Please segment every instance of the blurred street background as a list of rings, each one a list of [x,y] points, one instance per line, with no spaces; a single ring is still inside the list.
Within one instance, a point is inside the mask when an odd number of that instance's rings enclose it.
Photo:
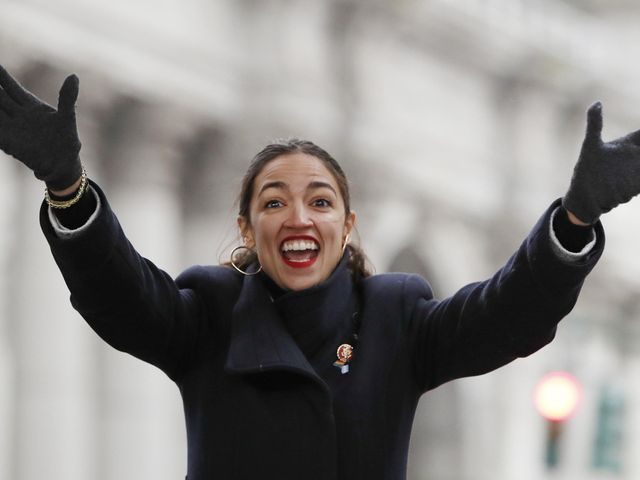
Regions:
[[[334,155],[350,176],[360,241],[378,271],[412,271],[426,276],[441,299],[465,284],[488,277],[507,260],[548,205],[566,191],[582,140],[586,108],[597,99],[603,102],[605,141],[640,128],[640,3],[627,0],[159,0],[0,0],[0,62],[33,92],[55,105],[62,80],[72,71],[81,78],[78,114],[83,159],[90,176],[102,186],[136,249],[174,276],[192,264],[219,264],[239,242],[235,226],[237,191],[250,158],[274,138],[300,137],[314,141]],[[482,377],[458,380],[424,395],[415,419],[408,478],[415,480],[639,479],[640,468],[640,198],[602,218],[608,236],[604,257],[587,281],[577,307],[559,326],[556,340],[542,351]],[[0,154],[0,480],[172,480],[184,478],[186,466],[185,436],[179,390],[162,372],[104,345],[70,306],[67,291],[38,226],[43,187],[20,163]],[[568,372],[579,383],[579,400],[571,418],[553,424],[541,416],[533,400],[539,379],[552,370]]]

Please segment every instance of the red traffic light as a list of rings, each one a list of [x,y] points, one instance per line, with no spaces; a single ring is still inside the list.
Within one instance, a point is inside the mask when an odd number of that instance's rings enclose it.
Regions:
[[[541,415],[549,420],[558,422],[563,421],[570,417],[575,411],[581,397],[582,389],[580,384],[577,379],[568,373],[564,372],[551,372],[543,377],[536,386],[534,394],[534,400],[536,407]]]

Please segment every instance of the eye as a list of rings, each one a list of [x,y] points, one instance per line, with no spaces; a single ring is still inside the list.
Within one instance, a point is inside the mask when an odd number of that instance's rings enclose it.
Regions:
[[[316,199],[312,202],[313,206],[323,208],[331,207],[332,205],[331,201],[327,199],[323,198],[318,198],[320,199]]]
[[[283,205],[281,201],[277,200],[270,200],[265,203],[265,208],[270,209],[281,207]]]

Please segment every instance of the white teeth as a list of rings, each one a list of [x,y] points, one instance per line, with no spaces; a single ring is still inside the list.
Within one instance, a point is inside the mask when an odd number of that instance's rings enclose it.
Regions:
[[[309,240],[292,240],[284,243],[282,247],[282,251],[294,251],[313,250],[317,250],[320,248],[316,242]]]

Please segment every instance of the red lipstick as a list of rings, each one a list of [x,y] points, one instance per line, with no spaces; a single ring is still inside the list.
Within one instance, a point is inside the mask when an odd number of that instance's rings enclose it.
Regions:
[[[286,242],[293,241],[304,241],[313,242],[314,246],[318,246],[318,243],[316,239],[310,236],[290,236],[285,238],[281,244],[281,251],[283,262],[287,265],[293,268],[306,268],[314,264],[318,257],[319,249],[293,250],[284,251],[283,249]]]

